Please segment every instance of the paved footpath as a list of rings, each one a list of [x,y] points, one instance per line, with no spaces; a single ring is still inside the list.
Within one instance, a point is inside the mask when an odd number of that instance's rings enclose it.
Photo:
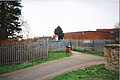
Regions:
[[[0,80],[47,80],[47,79],[56,75],[61,74],[65,72],[68,72],[75,69],[87,67],[93,65],[104,63],[104,58],[102,57],[95,56],[87,54],[83,54],[78,52],[72,51],[73,55],[70,57],[68,57],[57,60],[50,61],[36,66],[27,68],[25,69],[20,70],[13,72],[0,75]]]

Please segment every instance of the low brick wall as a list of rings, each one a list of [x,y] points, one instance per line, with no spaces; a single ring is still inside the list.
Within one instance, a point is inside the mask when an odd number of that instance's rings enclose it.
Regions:
[[[120,44],[109,44],[105,46],[104,52],[105,54],[104,53],[105,59],[105,68],[108,69],[118,71],[120,66],[120,61],[119,63],[120,58],[119,53],[120,55]]]

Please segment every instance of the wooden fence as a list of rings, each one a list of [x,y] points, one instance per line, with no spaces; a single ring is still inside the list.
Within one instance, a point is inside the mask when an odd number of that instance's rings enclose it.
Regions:
[[[42,58],[46,58],[48,53],[47,40],[40,40],[35,42],[23,44],[17,45],[0,45],[0,65],[10,64],[17,63],[15,64],[19,63],[17,64],[22,63],[23,63],[27,61],[32,61]]]
[[[107,44],[109,44],[114,43],[110,40],[63,40],[57,41],[53,40],[49,40],[48,43],[48,50],[51,51],[65,51],[67,45],[70,45],[72,49],[77,48],[83,50],[92,50],[90,49],[98,51],[103,51],[104,50],[104,46]]]
[[[83,50],[88,50],[92,49],[98,51],[103,51],[104,50],[104,46],[107,44],[109,44],[114,43],[110,40],[70,40],[69,42],[72,48],[72,49],[77,48]]]
[[[18,63],[23,63],[27,61],[32,61],[43,58],[47,58],[48,54],[48,51],[65,51],[67,45],[71,45],[72,49],[77,47],[79,49],[93,49],[99,51],[103,51],[104,47],[104,45],[111,43],[111,40],[62,40],[58,41],[52,40],[46,40],[48,39],[40,40],[38,39],[30,43],[21,44],[17,45],[0,45],[0,65],[11,64],[16,63],[20,64]]]
[[[48,43],[48,50],[51,51],[65,51],[67,44],[68,46],[70,42],[66,40],[62,40],[58,41],[54,40],[49,40]]]

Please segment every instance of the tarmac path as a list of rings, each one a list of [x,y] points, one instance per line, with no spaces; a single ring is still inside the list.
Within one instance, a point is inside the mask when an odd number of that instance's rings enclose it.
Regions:
[[[0,80],[48,80],[48,78],[53,77],[59,74],[63,74],[61,73],[72,71],[72,70],[86,67],[93,65],[101,64],[104,63],[104,57],[95,56],[87,54],[85,54],[78,52],[72,51],[73,55],[71,57],[67,57],[57,60],[50,61],[36,66],[31,67],[24,69],[23,69],[9,73],[4,74],[0,75]]]

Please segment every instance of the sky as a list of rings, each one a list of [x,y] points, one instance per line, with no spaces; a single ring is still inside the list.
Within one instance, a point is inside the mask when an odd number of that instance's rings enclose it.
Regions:
[[[30,31],[31,35],[30,37],[50,36],[52,36],[54,33],[55,28],[57,28],[57,26],[60,26],[62,29],[64,33],[70,32],[83,31],[94,31],[97,29],[107,29],[114,28],[114,27],[119,21],[119,0],[22,0],[22,14],[24,18],[28,23],[30,27]]]

